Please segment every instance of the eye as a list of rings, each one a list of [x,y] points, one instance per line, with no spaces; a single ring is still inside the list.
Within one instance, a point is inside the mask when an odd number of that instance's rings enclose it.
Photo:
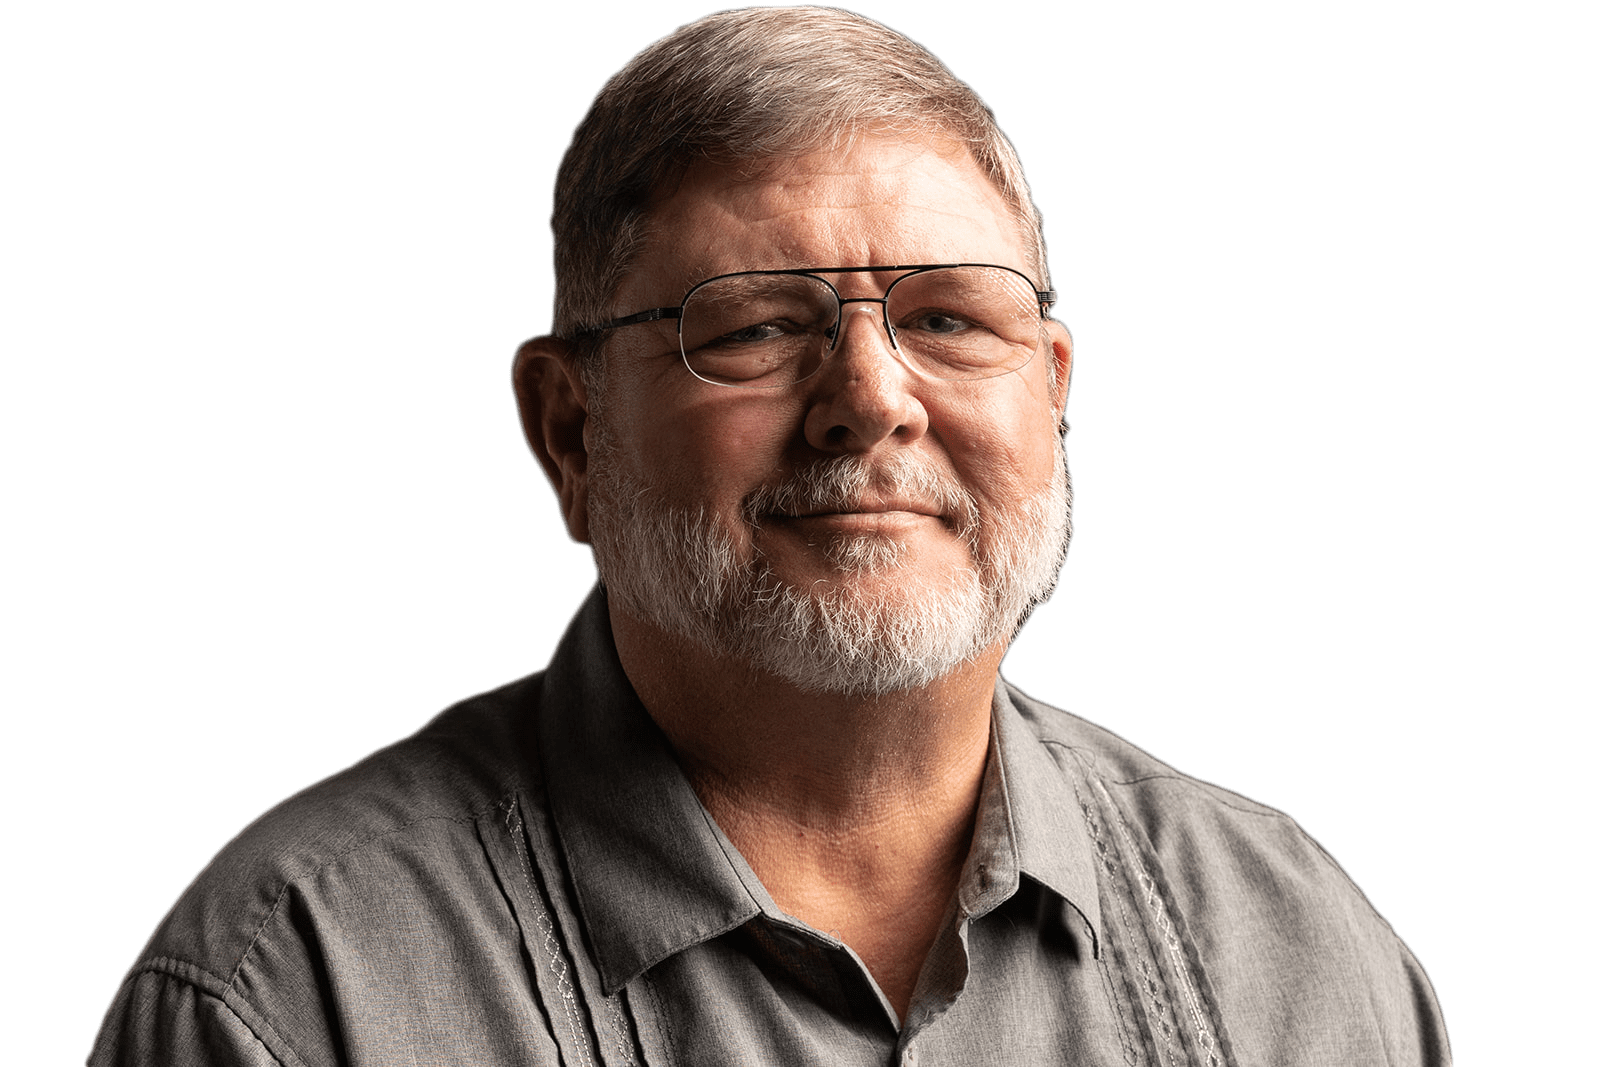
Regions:
[[[759,344],[777,340],[800,331],[792,324],[773,322],[762,322],[749,325],[722,335],[708,343],[713,346],[729,346]]]
[[[978,324],[966,317],[950,311],[935,309],[923,309],[905,316],[897,323],[897,329],[906,330],[913,330],[936,335],[952,335],[980,328]]]

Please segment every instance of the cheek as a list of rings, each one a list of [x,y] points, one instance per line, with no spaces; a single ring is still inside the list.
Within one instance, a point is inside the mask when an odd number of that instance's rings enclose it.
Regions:
[[[1046,398],[1021,389],[974,395],[952,412],[941,435],[964,486],[981,502],[1005,507],[1050,485],[1055,461],[1055,422]]]
[[[649,433],[635,438],[633,454],[656,475],[652,480],[672,495],[675,503],[704,503],[716,508],[738,504],[748,492],[769,479],[782,460],[788,442],[783,429],[793,418],[776,410],[769,397],[719,392],[708,397],[702,396],[680,403],[662,403],[653,408]]]

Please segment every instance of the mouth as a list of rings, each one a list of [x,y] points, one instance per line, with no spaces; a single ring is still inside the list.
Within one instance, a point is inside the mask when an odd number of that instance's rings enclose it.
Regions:
[[[753,526],[786,527],[807,534],[809,539],[859,535],[900,538],[932,524],[963,538],[977,526],[976,502],[950,478],[926,463],[907,457],[892,458],[871,465],[857,458],[840,458],[793,473],[777,483],[754,490],[743,502],[745,518]]]
[[[895,501],[853,505],[833,505],[765,515],[768,522],[822,535],[902,537],[930,523],[935,523],[948,530],[954,530],[955,521],[932,505]]]
[[[946,517],[943,511],[935,504],[892,499],[874,501],[870,500],[842,503],[830,503],[791,511],[774,513],[774,517],[781,519],[806,519],[839,516],[906,515],[942,519]]]

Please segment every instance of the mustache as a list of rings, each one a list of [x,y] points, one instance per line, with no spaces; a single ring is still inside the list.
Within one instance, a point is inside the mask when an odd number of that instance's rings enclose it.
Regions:
[[[775,483],[761,486],[746,496],[741,506],[746,520],[754,525],[768,515],[792,515],[823,511],[849,511],[861,507],[868,495],[911,503],[937,514],[952,517],[959,536],[972,537],[980,524],[976,500],[953,476],[909,455],[901,454],[875,460],[847,454],[801,467]]]

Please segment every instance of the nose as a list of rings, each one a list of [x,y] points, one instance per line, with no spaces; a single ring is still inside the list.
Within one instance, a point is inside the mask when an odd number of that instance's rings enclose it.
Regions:
[[[840,318],[834,329],[833,340],[835,347],[844,333],[845,321],[852,311],[871,310],[866,308],[848,308],[852,304],[875,304],[886,336],[891,347],[897,350],[896,338],[893,326],[888,320],[886,313],[887,297],[877,298],[839,298]]]
[[[928,415],[914,388],[921,382],[899,358],[891,346],[892,329],[884,318],[882,300],[850,299],[841,302],[840,320],[832,350],[811,380],[805,427],[807,442],[820,451],[836,453],[865,453],[888,441],[904,444],[916,440],[927,431]]]

